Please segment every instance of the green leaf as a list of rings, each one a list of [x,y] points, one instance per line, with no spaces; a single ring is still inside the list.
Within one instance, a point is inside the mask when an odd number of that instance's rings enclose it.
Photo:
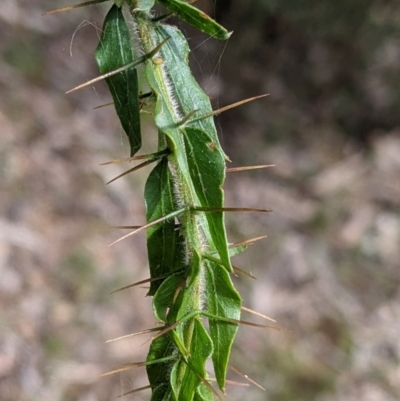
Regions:
[[[187,127],[184,131],[184,136],[190,173],[193,184],[198,197],[203,207],[212,207],[219,208],[223,207],[224,201],[224,196],[222,187],[225,177],[225,162],[215,143],[205,132],[195,128]],[[228,271],[232,271],[229,254],[224,222],[224,217],[222,212],[207,212],[206,217],[214,244],[222,262]]]
[[[147,244],[151,278],[155,278],[163,276],[179,268],[180,249],[179,234],[175,229],[175,221],[171,219],[151,227],[147,231]],[[168,164],[167,158],[163,158],[151,172],[145,186],[145,194],[146,216],[147,222],[153,221],[166,215],[177,209],[174,204],[173,195],[172,179]],[[154,295],[157,289],[163,281],[158,280],[151,283],[148,295]]]
[[[186,159],[184,153],[181,151],[182,147],[182,139],[179,131],[175,126],[178,121],[174,112],[173,98],[169,96],[168,88],[165,84],[166,79],[162,65],[155,64],[153,61],[148,61],[145,68],[146,79],[148,83],[155,95],[156,101],[154,113],[156,124],[162,134],[167,135],[169,140],[168,146],[171,151],[169,159],[175,159],[179,166],[178,172],[184,182],[186,177],[189,176],[189,172]]]
[[[169,376],[173,366],[177,361],[169,361],[164,363],[154,364],[146,366],[147,373],[150,384],[153,390],[157,388],[161,385],[166,385],[169,380]],[[176,351],[176,347],[171,339],[170,335],[164,335],[152,341],[146,361],[148,362],[156,360],[173,355]]]
[[[158,289],[153,298],[153,310],[156,318],[162,322],[167,323],[167,313],[168,309],[172,307],[173,303],[173,299],[177,288],[183,277],[183,274],[174,274],[165,279]]]
[[[204,33],[215,38],[222,40],[227,40],[231,34],[223,27],[206,14],[200,10],[194,7],[188,3],[184,1],[178,0],[157,0],[157,2],[165,7],[172,12],[179,16],[182,20],[195,27]]]
[[[210,338],[199,317],[202,305],[202,301],[200,295],[204,284],[201,275],[201,260],[197,251],[193,250],[191,257],[189,271],[189,277],[187,277],[185,285],[180,292],[171,311],[173,316],[176,314],[174,321],[183,320],[173,331],[175,342],[184,346],[178,346],[185,359],[178,363],[171,373],[171,385],[178,401],[188,401],[199,397],[197,390],[201,382],[200,377],[205,378],[206,373],[205,368],[205,363],[212,353],[213,345]]]
[[[214,401],[214,397],[213,393],[204,383],[200,383],[198,387],[194,397],[194,401]]]
[[[178,378],[178,372],[181,365],[180,363],[176,363],[173,368],[171,372],[170,381],[170,383],[174,401],[180,401],[179,398],[179,392],[180,382]]]
[[[169,386],[169,382],[167,380],[166,384],[161,385],[154,389],[152,394],[151,401],[173,401],[171,390]]]
[[[212,314],[218,316],[238,320],[240,319],[241,297],[232,284],[229,274],[223,269],[213,262],[205,261],[205,272],[207,311]],[[217,382],[221,390],[224,391],[227,366],[232,345],[238,329],[238,325],[213,319],[209,319],[209,325],[211,338],[214,345],[214,351],[212,357]]]
[[[98,67],[102,75],[117,69],[134,61],[134,56],[129,29],[124,19],[121,9],[114,4],[108,13],[105,19],[102,36],[96,51],[95,56]],[[122,125],[129,139],[132,157],[140,148],[141,144],[139,96],[138,80],[136,68],[131,68],[105,79],[113,98],[116,111]]]
[[[193,394],[192,398],[196,390],[201,381],[200,380],[199,375],[204,378],[206,378],[205,364],[207,360],[213,352],[213,344],[210,337],[200,321],[198,319],[194,319],[194,327],[191,340],[190,355],[187,362],[189,369],[186,369],[186,374],[183,380],[180,394],[183,395],[182,401],[187,394]]]
[[[157,36],[157,44],[169,38],[168,42],[162,47],[163,67],[168,72],[168,76],[183,114],[185,116],[196,110],[197,110],[196,116],[202,116],[212,114],[212,109],[209,97],[204,92],[194,78],[188,65],[189,51],[188,43],[180,31],[176,28],[171,26],[159,24],[154,31]],[[188,122],[188,126],[200,129],[206,132],[212,139],[222,154],[225,155],[219,143],[218,136],[212,116],[196,120],[192,122]],[[171,123],[171,121],[163,121],[159,120],[160,128]],[[172,119],[172,124],[178,122]]]
[[[199,376],[205,378],[206,376],[205,363],[212,353],[213,345],[209,335],[199,320],[197,318],[193,320],[193,328],[189,350],[190,354],[186,362],[180,362],[176,369],[174,368],[171,375],[171,382],[172,388],[177,397],[177,401],[192,401],[196,393],[197,388],[201,382]]]

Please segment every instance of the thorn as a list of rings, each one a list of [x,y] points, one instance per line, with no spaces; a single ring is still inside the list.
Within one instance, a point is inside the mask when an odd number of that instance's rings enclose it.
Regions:
[[[110,103],[106,103],[95,107],[92,109],[95,110],[106,107],[113,105],[114,105],[114,102],[108,102]]]
[[[223,208],[203,207],[196,207],[198,206],[190,208],[193,211],[214,212],[259,212],[263,213],[266,212],[272,212],[272,210],[268,209],[248,208],[229,208],[225,207]]]
[[[179,127],[183,125],[188,121],[189,121],[192,116],[196,113],[197,113],[198,110],[193,110],[187,114],[182,120],[175,124],[171,127]],[[170,128],[170,127],[167,126],[166,128]]]
[[[161,150],[163,151],[155,152],[150,154],[138,155],[131,157],[126,158],[116,159],[106,162],[100,164],[100,165],[119,164],[117,163],[129,162],[137,160],[155,158],[153,159],[158,160],[160,157],[168,155],[170,152],[170,150],[166,148],[167,149]]]
[[[139,96],[139,109],[141,110],[144,105],[145,105],[145,101],[143,99],[150,97],[153,93],[154,92],[150,92],[140,95]],[[96,110],[101,108],[106,107],[113,105],[114,105],[114,102],[111,102],[107,103],[94,107],[93,110]]]
[[[172,330],[179,325],[182,321],[182,319],[177,321],[176,322],[169,326],[164,329],[154,337],[152,337],[141,345],[142,347],[150,342],[151,342],[167,333]]]
[[[247,321],[230,318],[219,316],[213,315],[207,312],[202,311],[202,314],[207,317],[213,319],[234,324],[240,324],[259,328],[272,329],[278,331],[288,331],[284,329],[279,327],[259,324]]]
[[[285,331],[285,329],[273,326],[267,325],[263,325],[247,321],[240,320],[236,320],[235,323],[240,324],[241,324],[253,327],[270,329],[278,331]],[[230,320],[234,320],[236,319],[232,319]]]
[[[174,294],[172,303],[174,304],[180,292],[183,287],[184,283],[185,285],[186,279],[184,278],[182,278],[179,283],[176,289]]]
[[[192,369],[196,374],[200,380],[220,401],[222,401],[224,400],[220,394],[214,389],[206,379],[197,372]]]
[[[135,234],[143,230],[153,226],[159,223],[161,223],[168,220],[178,216],[186,210],[186,208],[183,208],[166,215],[147,224],[142,226],[139,228],[129,233],[110,244],[109,246],[111,246]]]
[[[242,269],[235,266],[233,266],[233,269],[235,273],[239,273],[246,276],[251,278],[255,280],[258,279],[250,273]]]
[[[256,280],[256,277],[244,270],[235,266],[232,266],[233,271],[231,271],[237,278],[238,276],[237,272],[238,273],[242,274]],[[213,256],[208,254],[204,254],[204,257],[210,261],[217,264],[221,266],[224,266],[223,262],[219,259]]]
[[[227,168],[226,171],[228,173],[234,172],[245,171],[251,170],[268,168],[277,166],[274,164],[269,164],[267,165],[261,165],[251,166],[239,167]]]
[[[135,230],[140,228],[143,226],[99,226],[98,229],[101,230],[119,229],[133,229]]]
[[[124,393],[116,397],[119,398],[120,398],[124,396],[132,394],[137,392],[151,388],[151,387],[152,386],[149,385],[145,386],[135,389],[132,390]]]
[[[204,254],[204,257],[210,261],[226,268],[226,267],[223,262],[219,259],[209,254]],[[231,273],[234,272],[234,268],[233,270],[228,269]],[[239,268],[238,270],[240,270]]]
[[[230,365],[227,366],[231,369],[231,370],[244,378],[251,383],[259,388],[264,391],[267,391],[262,386],[255,381],[248,377],[249,376],[243,373],[237,369]]]
[[[239,382],[228,380],[226,380],[225,383],[228,384],[235,386],[242,387],[248,387],[251,386],[247,383]],[[216,382],[216,379],[214,378],[208,378],[209,381]]]
[[[241,306],[241,309],[245,311],[253,314],[263,318],[265,319],[273,322],[276,323],[276,320],[273,319],[265,315],[248,308],[243,306]]]
[[[170,276],[170,273],[159,277],[154,278],[150,278],[136,282],[132,284],[122,287],[111,292],[110,295],[111,295],[124,290],[127,289],[137,286],[142,284],[149,283],[156,281],[162,280],[162,279]]]
[[[141,57],[126,65],[109,72],[93,79],[75,87],[65,93],[68,94],[88,86],[105,79],[115,75],[126,70],[137,66],[143,63],[154,56],[169,39],[167,38],[153,49],[153,50]]]
[[[114,178],[106,183],[106,185],[107,185],[115,181],[120,178],[121,178],[125,176],[146,166],[156,161],[158,159],[150,159],[128,170]]]
[[[138,332],[122,336],[112,339],[105,341],[105,343],[109,343],[132,337],[139,335],[148,333],[156,331],[162,330],[164,326],[163,327],[159,327],[148,329]]]
[[[223,107],[219,109],[213,111],[197,118],[193,120],[191,120],[191,122],[195,122],[206,118],[216,116],[226,111],[237,107],[242,105],[264,97],[269,96],[269,94],[264,94],[262,95],[261,95],[245,99]]]
[[[108,73],[104,74],[86,82],[75,87],[65,92],[67,94],[69,94],[73,92],[93,84],[110,77],[115,75],[137,65],[136,62],[132,62],[125,66],[119,68]]]
[[[175,123],[164,126],[163,129],[174,128],[176,128],[185,125],[186,122],[190,120],[190,118],[199,110],[194,110],[190,112],[185,116],[184,115],[183,119]]]
[[[74,5],[61,8],[49,11],[41,15],[44,16],[51,15],[59,13],[64,12],[83,7],[97,4],[110,0],[92,0],[90,1]]]
[[[134,363],[130,363],[122,365],[120,368],[110,371],[107,372],[100,375],[102,377],[106,376],[111,375],[129,370],[134,369],[134,368],[143,366],[147,363],[145,362],[138,362]]]
[[[248,387],[251,386],[247,383],[238,382],[229,380],[226,380],[226,384],[227,384],[239,387]]]
[[[261,213],[272,212],[272,210],[268,209],[248,208],[222,208],[223,210],[221,211],[232,212],[259,212]]]
[[[122,372],[138,367],[151,365],[159,363],[164,363],[172,360],[176,360],[178,356],[174,355],[173,355],[165,357],[161,358],[160,358],[156,360],[140,362],[129,363],[121,365],[120,368],[110,371],[100,375],[101,376],[105,376],[114,374]]]
[[[196,374],[196,375],[199,379],[215,396],[221,401],[225,400],[222,397],[211,385],[192,365],[188,360],[184,359],[183,358],[183,362],[189,367],[192,372]],[[224,393],[225,396],[225,391],[223,388],[222,390]]]
[[[232,244],[229,245],[229,248],[233,248],[241,246],[247,246],[251,245],[256,242],[263,239],[267,238],[266,234],[265,236],[260,236],[256,237],[246,240]]]
[[[237,107],[250,102],[269,96],[269,94],[262,94],[264,95],[260,95],[242,100],[226,106],[212,112],[213,116],[218,115],[226,111]]]

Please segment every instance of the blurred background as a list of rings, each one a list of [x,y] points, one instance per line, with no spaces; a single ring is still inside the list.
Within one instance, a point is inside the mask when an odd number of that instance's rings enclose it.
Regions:
[[[234,264],[252,272],[258,279],[234,278],[247,306],[272,317],[287,331],[279,332],[240,327],[231,363],[267,389],[228,387],[228,400],[281,401],[394,401],[400,399],[400,214],[400,3],[396,0],[285,0],[199,0],[197,4],[235,33],[227,43],[218,43],[175,21],[187,33],[192,51],[191,64],[196,76],[216,107],[266,92],[271,96],[222,115],[216,120],[222,143],[234,166],[268,163],[277,164],[273,169],[229,174],[226,183],[226,203],[230,206],[267,207],[275,210],[271,215],[227,215],[229,238],[232,242],[260,235],[269,235],[235,260]],[[150,167],[107,186],[105,182],[127,169],[124,165],[100,166],[101,161],[128,156],[127,142],[112,108],[92,109],[111,100],[103,83],[66,96],[63,92],[99,74],[92,58],[108,3],[59,15],[42,17],[42,12],[68,4],[63,1],[3,0],[0,9],[0,350],[0,401],[104,401],[147,383],[144,368],[104,379],[98,376],[121,363],[145,360],[147,336],[106,344],[105,340],[154,326],[150,299],[145,297],[146,289],[137,288],[110,296],[111,290],[148,277],[144,234],[110,247],[106,246],[121,235],[98,227],[114,224],[140,224],[144,222],[143,188]],[[154,150],[156,137],[148,116],[143,115],[144,152]],[[149,400],[149,391],[125,397],[134,400]],[[232,373],[231,380],[242,379]]]

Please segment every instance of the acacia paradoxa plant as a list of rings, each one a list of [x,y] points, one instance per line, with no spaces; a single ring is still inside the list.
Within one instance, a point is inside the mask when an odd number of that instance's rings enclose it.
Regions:
[[[188,64],[189,48],[185,38],[179,30],[165,22],[171,13],[207,34],[221,40],[226,40],[231,35],[228,31],[188,2],[177,0],[156,0],[168,13],[156,18],[151,10],[155,0],[115,0],[105,18],[102,34],[95,55],[101,76],[77,88],[105,79],[111,93],[116,111],[130,144],[130,160],[145,160],[129,172],[151,163],[156,163],[145,185],[146,225],[138,227],[120,240],[146,229],[150,277],[149,295],[153,297],[153,311],[161,326],[145,331],[154,333],[146,362],[127,364],[109,373],[115,373],[139,366],[146,366],[153,401],[208,401],[221,396],[213,387],[205,367],[207,360],[211,358],[218,388],[225,394],[227,369],[232,345],[240,323],[263,327],[270,327],[240,320],[242,300],[231,280],[231,274],[246,272],[232,266],[231,257],[243,251],[254,239],[235,244],[228,244],[223,213],[233,211],[270,211],[265,209],[225,208],[223,188],[228,160],[220,145],[213,119],[214,115],[225,109],[213,111],[208,97],[193,78]],[[152,105],[152,113],[158,132],[158,148],[153,154],[135,156],[141,146],[140,111],[145,104]],[[137,68],[142,64],[149,91],[143,95],[139,90]],[[80,5],[64,8],[59,11],[102,2],[107,0],[95,0]]]

